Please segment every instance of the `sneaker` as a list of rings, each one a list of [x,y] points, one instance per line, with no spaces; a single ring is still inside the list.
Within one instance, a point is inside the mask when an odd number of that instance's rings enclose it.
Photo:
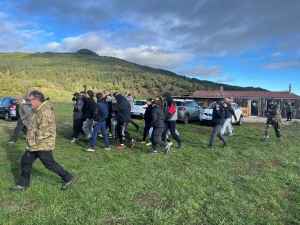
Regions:
[[[18,185],[9,189],[11,191],[23,191],[27,189],[29,187],[25,187]]]
[[[139,143],[146,144],[146,141],[142,141]]]
[[[138,132],[140,127],[138,124],[136,128],[137,132]]]
[[[213,146],[212,148],[212,145],[208,145],[207,148],[208,150],[212,150]]]
[[[183,142],[181,142],[178,144],[178,147],[180,150],[183,146]]]
[[[76,182],[76,178],[74,176],[71,180],[71,181],[65,183],[61,188],[61,190],[67,190],[72,187],[75,182]]]
[[[262,139],[261,137],[261,141],[267,142],[268,140],[268,138],[267,137],[263,137]]]
[[[120,145],[115,148],[122,149],[123,149],[127,146],[123,145]]]
[[[103,148],[103,150],[111,150],[111,148],[110,147],[107,147]]]
[[[158,153],[157,150],[153,150],[150,154],[157,154]]]
[[[167,154],[170,148],[170,147],[169,143],[164,149],[164,154]]]
[[[168,142],[168,145],[172,146],[170,145],[174,144],[172,142]]]
[[[152,142],[149,142],[146,144],[147,146],[152,145]]]
[[[234,135],[232,134],[234,133],[229,133],[228,137],[229,135],[229,137]]]
[[[112,134],[108,135],[108,138],[114,138],[114,136],[115,135]]]
[[[84,151],[89,152],[94,152],[94,149],[90,148],[84,148]]]
[[[277,138],[280,143],[282,141],[282,137],[278,138]]]
[[[224,148],[228,147],[228,143],[226,142],[223,143],[223,148]]]
[[[74,138],[69,142],[73,143],[78,141],[78,139]]]
[[[12,145],[16,143],[17,142],[11,141],[7,143],[10,145]]]
[[[103,135],[101,134],[97,135],[100,137],[103,137]]]
[[[132,140],[131,144],[131,148],[133,148],[135,146],[136,142],[136,140]]]

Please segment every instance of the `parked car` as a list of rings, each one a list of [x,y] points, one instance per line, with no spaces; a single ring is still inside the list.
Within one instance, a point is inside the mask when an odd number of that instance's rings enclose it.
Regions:
[[[204,109],[204,110],[200,115],[199,120],[200,118],[200,124],[204,124],[206,122],[210,122],[212,119],[212,114],[214,107],[215,109],[216,102],[213,102],[208,108]],[[235,112],[237,119],[237,121],[236,122],[233,116],[232,117],[232,124],[235,124],[242,125],[243,117],[242,111],[236,103],[231,103],[231,105],[233,108]]]
[[[132,116],[143,117],[146,109],[147,107],[146,100],[136,100],[133,105],[132,109],[131,110],[131,114]]]
[[[175,102],[177,106],[178,117],[178,121],[182,121],[185,125],[186,124],[190,121],[195,121],[199,120],[200,112],[203,111],[202,107],[195,102],[194,100],[190,99],[174,99]]]
[[[1,99],[0,100],[0,118],[4,118],[6,121],[10,121],[15,118],[16,118],[16,99],[15,101],[14,97],[5,97]],[[25,98],[25,102],[26,101],[28,105],[28,108],[31,112],[32,108],[32,105],[31,107],[30,100],[27,98]]]

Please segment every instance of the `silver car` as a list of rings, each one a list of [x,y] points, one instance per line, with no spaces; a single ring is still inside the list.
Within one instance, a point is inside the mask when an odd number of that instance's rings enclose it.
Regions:
[[[185,125],[186,124],[190,121],[199,121],[199,118],[200,114],[203,110],[201,106],[197,104],[194,100],[190,99],[173,99],[175,102],[177,106],[178,120],[178,121],[182,121]]]

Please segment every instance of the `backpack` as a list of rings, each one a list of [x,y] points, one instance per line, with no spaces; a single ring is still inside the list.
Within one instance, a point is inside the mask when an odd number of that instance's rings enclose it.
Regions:
[[[102,121],[107,119],[108,117],[108,108],[106,103],[104,102],[98,102],[96,105],[95,111],[94,114],[94,120],[98,121]],[[100,114],[99,112],[100,110]]]

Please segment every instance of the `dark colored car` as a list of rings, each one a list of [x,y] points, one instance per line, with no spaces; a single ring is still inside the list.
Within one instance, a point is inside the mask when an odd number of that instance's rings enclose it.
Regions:
[[[10,121],[15,118],[16,118],[16,100],[12,97],[5,97],[1,99],[0,100],[0,118],[4,118],[6,121]],[[28,98],[24,98],[24,99],[28,105],[28,109],[31,111],[32,109],[32,105],[31,107],[30,101]]]
[[[199,120],[200,113],[203,111],[202,107],[193,100],[189,99],[174,99],[175,102],[177,106],[178,117],[178,121],[182,121],[185,125],[186,124],[190,121],[195,121]]]

